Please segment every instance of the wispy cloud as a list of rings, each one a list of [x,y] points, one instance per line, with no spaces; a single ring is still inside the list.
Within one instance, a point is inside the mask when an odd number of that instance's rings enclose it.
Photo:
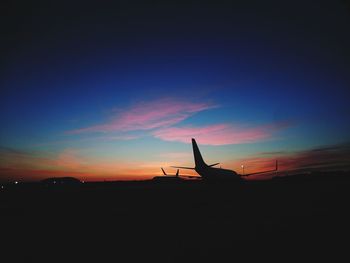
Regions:
[[[337,145],[317,148],[310,150],[300,152],[285,156],[282,160],[287,170],[288,169],[326,169],[333,168],[337,169],[350,168],[350,144],[339,144]]]
[[[171,160],[175,160],[179,159],[181,160],[187,158],[192,158],[192,153],[190,152],[166,152],[168,153],[163,153],[159,154],[159,157]]]
[[[219,124],[200,127],[171,127],[155,130],[152,134],[157,138],[168,141],[175,141],[188,143],[190,142],[189,138],[194,137],[202,144],[213,145],[224,145],[231,144],[252,143],[272,138],[273,134],[278,130],[282,129],[288,126],[288,123],[278,123],[278,124],[258,126],[259,127],[243,127],[226,124]]]
[[[40,180],[44,178],[58,176],[73,176],[85,180],[129,180],[148,179],[161,174],[160,167],[167,167],[172,163],[166,162],[155,162],[129,161],[113,159],[109,160],[103,160],[87,156],[82,152],[77,149],[71,148],[65,149],[57,154],[37,151],[33,152],[23,151],[18,149],[6,148],[0,146],[0,181],[22,180],[27,181],[36,180]]]
[[[123,110],[117,109],[113,111],[114,113],[111,119],[104,123],[87,127],[75,129],[68,132],[70,134],[95,133],[105,133],[106,135],[100,138],[111,140],[132,140],[143,136],[146,134],[165,141],[175,141],[187,143],[190,142],[190,138],[194,137],[198,139],[200,143],[210,145],[223,145],[232,144],[251,143],[271,139],[275,131],[287,127],[291,123],[280,123],[269,125],[262,125],[253,127],[249,127],[240,125],[234,125],[226,123],[201,126],[186,126],[178,127],[180,123],[197,113],[210,109],[218,107],[217,105],[210,103],[197,103],[184,100],[168,98],[164,98],[153,101],[139,103],[131,107]]]
[[[317,170],[350,170],[350,144],[340,144],[336,145],[316,148],[308,150],[295,152],[262,152],[253,157],[237,160],[233,160],[227,164],[229,167],[239,169],[241,164],[244,164],[246,173],[256,172],[273,169],[275,160],[278,160],[279,168],[280,172],[276,174],[281,176],[297,172]],[[253,177],[254,179],[263,177],[270,178],[276,175],[275,172],[274,174],[264,175],[258,175]]]
[[[126,141],[140,138],[142,136],[140,135],[123,134],[119,134],[121,135],[115,135],[105,136],[97,137],[96,139],[100,140],[115,141]]]
[[[150,130],[162,127],[168,127],[176,124],[188,118],[198,112],[215,107],[215,105],[208,103],[197,103],[171,99],[167,98],[168,99],[162,99],[150,102],[146,102],[140,103],[126,110],[117,112],[115,116],[113,116],[111,120],[105,123],[88,127],[76,129],[68,132],[68,133],[73,134],[99,132],[120,132],[142,130]]]
[[[0,167],[5,168],[22,166],[20,167],[25,168],[31,168],[36,167],[39,163],[40,167],[47,167],[53,165],[52,161],[51,154],[37,151],[27,151],[5,147],[0,147]]]

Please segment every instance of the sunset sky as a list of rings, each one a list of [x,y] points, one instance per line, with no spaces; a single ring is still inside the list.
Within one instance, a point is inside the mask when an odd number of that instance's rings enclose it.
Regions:
[[[226,1],[156,1],[149,5],[144,2],[116,1],[105,5],[87,4],[83,6],[62,1],[56,6],[52,4],[33,5],[26,2],[5,5],[6,15],[1,18],[2,26],[6,24],[1,45],[0,156],[0,181],[23,180],[37,180],[54,176],[73,176],[85,180],[136,180],[150,178],[161,173],[160,166],[170,173],[176,172],[170,165],[193,166],[191,137],[196,139],[207,163],[221,162],[222,167],[241,172],[241,164],[245,165],[246,173],[273,167],[275,158],[280,160],[281,170],[305,169],[346,168],[350,162],[350,31],[350,7],[343,1],[321,1],[316,5],[308,1],[291,1],[287,4],[282,1],[255,1],[251,3]],[[184,170],[180,174],[191,174]]]

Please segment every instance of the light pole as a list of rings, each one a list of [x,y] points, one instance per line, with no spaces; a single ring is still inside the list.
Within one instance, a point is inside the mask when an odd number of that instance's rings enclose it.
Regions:
[[[243,174],[242,172],[243,176],[244,174],[244,165],[242,164],[241,166]]]

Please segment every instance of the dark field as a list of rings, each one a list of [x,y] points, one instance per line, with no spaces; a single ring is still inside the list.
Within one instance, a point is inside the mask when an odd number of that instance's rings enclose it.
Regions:
[[[23,184],[13,185],[1,190],[0,195],[2,252],[16,259],[31,260],[41,259],[50,262],[55,259],[61,262],[67,261],[91,259],[96,262],[108,259],[115,262],[123,262],[127,260],[148,261],[155,260],[179,262],[210,260],[209,261],[259,260],[276,259],[280,261],[311,260],[327,259],[335,260],[348,258],[350,228],[349,223],[350,177],[346,174],[321,176],[296,176],[289,178],[260,182],[244,182],[206,183],[198,181],[189,181],[168,183],[164,182],[133,182],[87,183],[76,186],[56,187],[48,187],[38,184]]]

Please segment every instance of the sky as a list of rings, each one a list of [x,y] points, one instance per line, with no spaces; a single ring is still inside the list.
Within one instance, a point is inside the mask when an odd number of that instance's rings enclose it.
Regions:
[[[282,1],[124,1],[71,3],[73,1],[44,1],[34,4],[29,1],[13,1],[3,4],[1,19],[2,30],[0,73],[1,97],[0,102],[0,181],[30,181],[56,176],[74,176],[83,180],[142,180],[161,174],[160,166],[170,173],[176,172],[170,165],[193,166],[191,138],[195,138],[207,163],[219,162],[223,168],[233,169],[240,173],[242,163],[248,173],[274,167],[274,160],[278,159],[282,171],[305,169],[347,169],[350,162],[350,86],[350,6],[348,1],[297,1]],[[190,170],[179,174],[193,174]]]

